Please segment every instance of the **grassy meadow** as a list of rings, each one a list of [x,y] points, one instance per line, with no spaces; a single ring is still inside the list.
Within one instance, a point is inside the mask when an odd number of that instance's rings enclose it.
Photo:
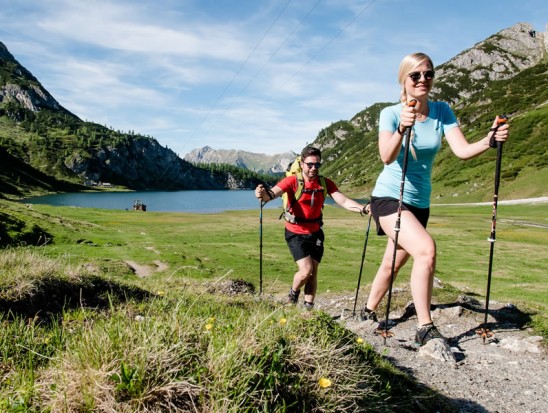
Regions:
[[[62,258],[73,263],[93,263],[129,280],[136,278],[121,263],[131,261],[158,270],[158,260],[166,266],[166,270],[154,272],[142,282],[161,285],[181,279],[212,280],[226,274],[231,278],[243,279],[259,287],[260,232],[259,211],[232,211],[218,214],[142,213],[131,211],[109,211],[96,209],[62,208],[34,204],[26,212],[47,228],[46,219],[56,235],[52,244],[36,247],[49,257]],[[493,262],[491,299],[528,307],[541,313],[547,313],[548,284],[543,281],[547,273],[546,248],[548,237],[548,215],[545,204],[531,205],[498,205],[497,232]],[[491,231],[492,205],[474,206],[433,206],[429,228],[437,243],[438,252],[437,277],[444,282],[479,296],[484,295],[487,280],[490,244],[487,240]],[[352,291],[356,287],[368,219],[333,206],[326,206],[324,217],[326,238],[326,250],[319,277],[319,291]],[[279,210],[263,209],[263,291],[269,294],[285,294],[296,270],[283,239],[283,222],[278,220]],[[372,222],[362,277],[364,288],[373,278],[385,248],[386,238],[377,236]],[[410,265],[401,271],[397,284],[407,285]]]
[[[0,411],[26,412],[165,411],[233,412],[346,411],[433,411],[445,405],[442,397],[413,383],[413,379],[393,368],[367,344],[367,337],[357,337],[320,312],[303,313],[297,308],[282,307],[276,299],[285,297],[295,269],[286,246],[278,210],[263,210],[263,298],[259,298],[259,209],[206,215],[105,210],[18,204],[0,200],[2,211],[25,221],[28,226],[38,225],[54,238],[35,244],[0,250],[0,299],[2,330],[0,337]],[[499,205],[490,300],[513,303],[530,316],[530,323],[539,334],[547,335],[547,263],[548,217],[545,205]],[[487,282],[492,205],[470,206],[433,206],[429,227],[438,245],[437,277],[448,287],[435,290],[435,302],[454,302],[462,291],[483,301]],[[333,206],[325,206],[326,249],[319,277],[319,293],[355,293],[368,219]],[[372,223],[362,277],[361,306],[384,251],[386,238],[376,236]],[[255,286],[255,295],[230,295],[214,288],[229,280],[242,280]],[[410,269],[403,269],[395,286],[407,286]],[[394,300],[395,306],[408,301],[408,296]]]

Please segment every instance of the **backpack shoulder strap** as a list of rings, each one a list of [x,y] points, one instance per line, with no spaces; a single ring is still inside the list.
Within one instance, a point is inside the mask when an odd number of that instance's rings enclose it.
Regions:
[[[303,193],[304,185],[304,180],[301,173],[300,175],[300,173],[296,175],[297,187],[294,196],[294,201],[298,201],[301,197]]]
[[[327,182],[326,178],[322,175],[318,175],[319,181],[322,188],[323,189],[324,201],[326,200],[328,195]]]

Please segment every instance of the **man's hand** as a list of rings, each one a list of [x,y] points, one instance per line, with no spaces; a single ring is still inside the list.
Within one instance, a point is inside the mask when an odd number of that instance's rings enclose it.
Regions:
[[[263,185],[261,184],[260,184],[256,187],[255,191],[255,195],[258,199],[263,200],[263,194],[265,193],[265,189]]]

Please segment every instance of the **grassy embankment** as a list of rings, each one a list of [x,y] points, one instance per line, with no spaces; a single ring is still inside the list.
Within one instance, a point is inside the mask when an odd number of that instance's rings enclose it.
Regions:
[[[0,251],[0,305],[2,309],[0,411],[152,411],[177,407],[200,411],[334,411],[370,408],[382,411],[431,411],[443,401],[432,392],[413,385],[410,378],[392,368],[363,341],[318,312],[303,314],[297,309],[280,307],[269,295],[284,297],[294,269],[283,239],[283,226],[276,210],[264,210],[263,235],[264,299],[241,294],[234,297],[210,292],[229,279],[243,279],[259,286],[259,210],[205,215],[26,206],[1,201],[3,211],[38,225],[54,237],[53,243]],[[534,328],[546,336],[547,294],[545,249],[547,237],[545,205],[499,205],[491,300],[512,302],[528,315]],[[483,300],[486,283],[491,215],[491,206],[434,207],[430,227],[439,247],[438,276],[448,287],[434,291],[436,303],[455,302],[461,288]],[[326,207],[325,215],[327,244],[319,282],[319,295],[327,290],[353,293],[357,282],[367,219],[333,207]],[[364,299],[384,248],[385,239],[375,236],[372,228],[363,273],[361,299]],[[138,277],[127,264],[128,260],[151,270],[147,277]],[[409,300],[407,293],[395,294],[395,307]],[[407,285],[408,269],[401,272],[397,285]]]

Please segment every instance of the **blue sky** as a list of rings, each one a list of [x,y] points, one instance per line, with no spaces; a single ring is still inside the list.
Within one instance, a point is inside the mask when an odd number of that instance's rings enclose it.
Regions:
[[[353,115],[376,102],[392,102],[398,100],[397,69],[402,56],[420,50],[430,55],[437,66],[480,41],[519,22],[531,23],[538,32],[545,32],[548,21],[548,2],[541,0],[410,1],[406,0],[175,0],[0,0],[0,39],[20,63],[28,69],[63,106],[83,119],[124,131],[132,131],[151,136],[183,157],[190,150],[208,145],[216,149],[235,149],[271,154],[300,149],[314,140],[321,129],[340,119],[350,119]]]

